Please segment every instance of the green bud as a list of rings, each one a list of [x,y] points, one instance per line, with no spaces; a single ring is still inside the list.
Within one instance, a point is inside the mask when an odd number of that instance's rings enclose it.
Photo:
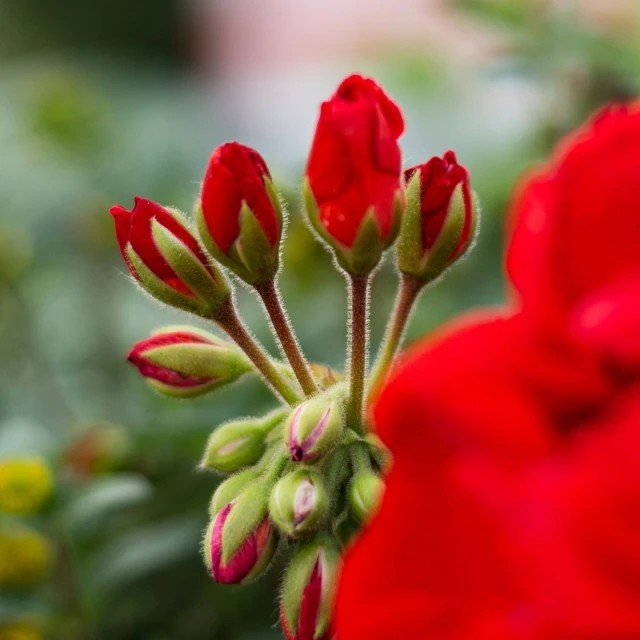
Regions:
[[[327,492],[322,479],[318,473],[308,468],[302,468],[294,471],[282,477],[274,486],[270,496],[269,511],[272,520],[284,534],[290,537],[298,537],[309,533],[317,529],[327,514],[329,503]]]
[[[236,346],[198,328],[187,326],[169,326],[154,332],[152,336],[135,344],[128,355],[128,360],[134,365],[153,387],[162,393],[176,397],[194,397],[231,383],[252,369],[250,362]]]
[[[285,423],[284,432],[285,443],[289,450],[293,461],[298,462],[316,459],[322,456],[338,444],[343,435],[345,419],[342,404],[340,400],[329,395],[319,395],[299,405],[290,415]]]
[[[383,495],[385,486],[383,481],[374,473],[369,471],[358,473],[354,478],[349,489],[349,502],[354,515],[362,521],[369,519],[377,511]]]
[[[256,466],[239,472],[226,479],[218,486],[211,499],[209,506],[209,514],[212,518],[225,506],[229,504],[238,497],[245,488],[261,476],[261,471]]]

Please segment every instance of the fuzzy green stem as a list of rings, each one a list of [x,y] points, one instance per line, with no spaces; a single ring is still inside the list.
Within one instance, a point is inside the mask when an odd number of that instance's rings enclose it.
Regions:
[[[276,393],[280,395],[289,405],[294,406],[300,402],[298,395],[280,374],[269,357],[251,336],[238,316],[230,296],[227,302],[220,305],[213,320],[232,338],[245,353],[259,372]]]
[[[350,387],[347,408],[347,426],[361,434],[365,431],[363,418],[365,378],[366,374],[366,360],[368,336],[368,300],[369,276],[360,276],[350,275],[350,324],[351,328],[350,339],[351,351],[349,365],[349,381]]]
[[[336,492],[345,474],[345,464],[347,461],[347,454],[348,448],[344,445],[340,445],[334,452],[330,454],[330,458],[325,468],[325,479],[328,493],[331,497]]]
[[[369,398],[373,397],[378,391],[386,379],[403,338],[411,312],[425,283],[414,276],[402,274],[399,289],[391,319],[389,323],[375,364],[369,379]]]
[[[262,300],[277,336],[282,350],[289,362],[304,392],[308,396],[314,395],[319,390],[302,353],[290,323],[282,306],[275,279],[275,277],[265,282],[255,285],[255,289]]]
[[[269,463],[266,471],[261,481],[266,486],[273,485],[278,480],[286,466],[290,461],[290,455],[280,446],[275,452]]]

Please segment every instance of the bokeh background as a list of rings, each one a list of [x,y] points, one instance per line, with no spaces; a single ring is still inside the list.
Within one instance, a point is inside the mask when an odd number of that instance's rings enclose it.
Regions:
[[[299,208],[300,182],[319,104],[345,75],[357,70],[376,77],[405,110],[408,130],[401,142],[408,166],[453,147],[470,170],[483,210],[480,238],[473,254],[423,297],[408,334],[413,340],[465,308],[501,302],[506,291],[501,268],[505,208],[512,186],[523,169],[544,157],[556,140],[601,104],[640,95],[640,4],[635,0],[149,0],[0,0],[0,491],[22,490],[26,503],[14,513],[0,513],[0,640],[76,639],[161,640],[263,640],[280,638],[276,625],[279,564],[262,580],[245,588],[218,587],[208,578],[198,551],[210,496],[220,478],[195,471],[208,435],[215,425],[233,416],[258,414],[275,403],[255,379],[247,379],[220,393],[192,401],[168,400],[152,392],[124,359],[130,345],[160,325],[191,320],[142,296],[127,278],[107,211],[112,203],[130,204],[136,194],[190,211],[211,149],[227,139],[237,139],[261,150],[289,204],[290,221],[281,282],[286,304],[309,359],[342,369],[346,342],[346,298],[342,279],[304,224]],[[380,340],[397,284],[392,260],[387,261],[373,287],[371,331],[374,346]],[[256,335],[275,354],[275,346],[259,307],[246,290],[238,290],[239,307]],[[42,509],[29,504],[29,493],[46,495],[53,488]],[[7,461],[33,459],[16,475]]]

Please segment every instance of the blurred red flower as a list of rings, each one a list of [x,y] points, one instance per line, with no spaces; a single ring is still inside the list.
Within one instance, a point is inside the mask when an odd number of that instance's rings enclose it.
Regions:
[[[404,130],[404,120],[399,108],[372,79],[353,74],[344,80],[330,99],[323,103],[306,170],[309,186],[318,206],[320,222],[330,238],[348,249],[355,241],[367,211],[372,208],[384,246],[392,242],[394,202],[401,190],[401,152],[397,141]]]
[[[640,627],[640,104],[606,110],[561,144],[550,162],[530,176],[515,198],[513,235],[507,259],[508,272],[519,294],[512,308],[459,322],[409,356],[380,397],[374,411],[379,434],[396,456],[381,509],[371,526],[348,553],[338,595],[336,622],[340,640],[424,639],[445,640],[638,640]]]

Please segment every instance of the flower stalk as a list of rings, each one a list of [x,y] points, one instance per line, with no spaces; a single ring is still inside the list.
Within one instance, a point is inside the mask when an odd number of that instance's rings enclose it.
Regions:
[[[276,333],[282,350],[289,362],[304,392],[308,397],[318,392],[319,390],[297,341],[292,328],[281,303],[275,277],[254,286],[263,303]]]
[[[271,388],[288,404],[292,406],[296,405],[301,399],[298,395],[277,370],[269,357],[251,336],[238,316],[232,303],[230,297],[218,310],[213,319],[236,343],[242,349]]]
[[[362,276],[350,275],[350,324],[351,328],[350,341],[349,382],[349,396],[347,404],[347,426],[360,434],[365,432],[363,417],[365,381],[367,360],[368,332],[368,310],[369,276]]]
[[[391,319],[388,324],[377,359],[369,379],[369,399],[374,398],[385,381],[393,363],[395,357],[401,345],[412,311],[425,283],[412,275],[403,273],[400,280],[400,284]]]

